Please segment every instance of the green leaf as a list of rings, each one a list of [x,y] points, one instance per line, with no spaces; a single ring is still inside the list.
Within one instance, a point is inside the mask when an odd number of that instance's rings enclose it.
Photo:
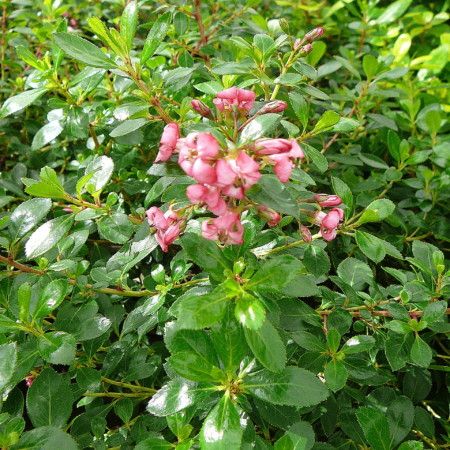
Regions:
[[[133,233],[135,228],[134,226],[126,214],[114,212],[113,214],[106,217],[98,222],[98,232],[102,238],[118,244],[123,244],[127,242]]]
[[[85,170],[85,176],[92,174],[90,178],[86,181],[86,185],[87,189],[92,184],[92,191],[89,192],[97,193],[101,191],[106,185],[110,179],[112,175],[114,168],[114,161],[110,158],[106,156],[97,156],[88,164]]]
[[[405,441],[399,446],[397,450],[422,450],[424,449],[423,444],[422,442],[416,441]]]
[[[325,344],[324,340],[309,332],[305,331],[296,331],[298,332],[291,333],[290,336],[299,346],[307,350],[314,352],[325,352],[327,348],[326,344]]]
[[[375,344],[375,340],[372,336],[364,335],[358,335],[352,337],[346,341],[341,350],[344,354],[354,354],[366,351],[371,349]]]
[[[255,141],[257,139],[270,134],[276,126],[281,119],[281,115],[272,113],[269,113],[259,116],[254,119],[248,124],[243,129],[240,136],[240,144],[244,144],[246,143]]]
[[[397,0],[389,5],[386,9],[384,9],[382,13],[376,21],[379,24],[392,24],[396,20],[402,16],[408,9],[412,2],[412,0]]]
[[[370,259],[376,263],[378,263],[382,261],[386,255],[386,249],[382,241],[376,237],[368,233],[357,230],[355,235],[356,241],[361,251]]]
[[[282,75],[281,75],[274,80],[275,85],[276,84],[285,85],[289,85],[294,86],[301,82],[303,76],[297,73],[287,73]]]
[[[47,199],[38,198],[36,199],[32,199],[24,202],[15,208],[8,223],[8,229],[13,240],[20,238],[23,236],[36,226],[48,213],[52,205],[51,200]]]
[[[333,126],[332,130],[333,132],[346,133],[350,131],[352,131],[361,126],[361,123],[353,119],[345,117],[341,117],[339,121],[336,125]]]
[[[314,447],[315,437],[314,431],[310,423],[302,421],[295,423],[286,431],[286,434],[275,443],[274,448],[276,450],[310,450]]]
[[[17,355],[17,350],[15,341],[7,344],[0,345],[0,394],[2,394],[10,381],[16,369]]]
[[[332,360],[325,366],[324,374],[327,386],[334,392],[336,392],[343,388],[345,385],[348,377],[348,373],[344,365],[341,361],[336,360]]]
[[[57,331],[55,332],[51,332],[41,335],[38,341],[38,346],[41,357],[48,362],[52,364],[57,364],[70,365],[74,362],[76,350],[76,342],[74,337],[70,334],[63,332]]]
[[[397,163],[401,161],[400,152],[399,153],[400,142],[401,142],[399,137],[398,134],[391,130],[389,130],[387,136],[387,140],[389,151],[392,157],[394,158]]]
[[[110,137],[119,137],[127,135],[137,130],[151,122],[146,118],[138,118],[136,119],[130,119],[125,121],[119,125],[110,132]]]
[[[340,118],[339,114],[333,111],[326,111],[322,116],[318,122],[316,124],[312,132],[312,133],[317,134],[327,129],[332,127],[339,122]]]
[[[422,316],[421,320],[425,321],[430,324],[440,319],[444,315],[448,305],[446,301],[436,301],[431,303],[426,307]]]
[[[263,57],[263,61],[267,61],[269,57],[273,54],[276,48],[275,41],[269,36],[265,34],[257,34],[253,36],[253,41],[256,47],[260,50]]]
[[[20,438],[18,443],[10,447],[13,450],[52,450],[56,449],[73,450],[78,450],[79,446],[70,435],[53,426],[43,426],[24,433]]]
[[[374,56],[370,54],[366,54],[363,58],[363,63],[362,63],[364,71],[368,80],[371,80],[378,72],[378,68],[379,66],[377,60]]]
[[[72,412],[72,405],[73,401],[70,386],[69,379],[58,374],[51,368],[45,368],[34,381],[28,391],[26,401],[27,411],[31,421],[35,427],[45,426],[47,425],[59,427],[65,426]]]
[[[328,169],[328,162],[326,158],[323,154],[313,147],[307,144],[302,143],[302,149],[315,165],[320,172],[323,173]]]
[[[204,384],[199,384],[191,382],[187,380],[177,379],[168,383],[154,395],[148,404],[147,408],[148,412],[157,416],[162,416],[173,415],[173,414],[199,402],[210,395],[217,388]]]
[[[248,349],[243,330],[241,326],[237,323],[232,314],[228,314],[220,323],[212,326],[210,332],[213,345],[226,371],[231,371],[237,368],[243,359],[248,354]],[[198,349],[198,344],[195,345]]]
[[[45,253],[55,246],[69,231],[74,221],[74,214],[68,214],[51,220],[40,226],[30,237],[25,246],[25,253],[28,259],[32,259]]]
[[[222,252],[215,242],[212,241],[192,233],[186,233],[180,238],[182,246],[190,259],[202,268],[208,271],[216,279],[220,280],[224,279],[224,270],[228,270],[231,269],[231,263],[223,256]]]
[[[390,441],[390,448],[395,448],[408,434],[413,426],[414,418],[414,407],[410,399],[404,396],[398,396],[389,406],[387,412],[387,418],[390,431],[391,440]]]
[[[387,339],[385,341],[385,350],[387,359],[391,367],[394,371],[401,369],[409,361],[411,348],[414,340],[411,333],[407,334],[399,334],[389,331]]]
[[[249,198],[257,202],[265,205],[279,212],[297,217],[299,217],[299,209],[298,205],[289,192],[276,176],[272,175],[263,175],[259,181],[248,193]]]
[[[200,434],[200,440],[201,448],[207,450],[225,450],[241,448],[241,442],[243,433],[243,429],[241,425],[239,411],[237,407],[230,398],[229,394],[225,394],[217,405],[213,408],[204,421]]]
[[[134,448],[136,449],[134,450],[170,450],[174,448],[173,444],[163,439],[157,438],[149,438],[139,442]]]
[[[293,68],[302,75],[303,75],[311,79],[316,80],[318,76],[318,73],[316,69],[310,65],[305,63],[301,61],[297,61],[293,64]]]
[[[39,297],[33,314],[33,318],[42,318],[48,315],[52,311],[58,307],[62,302],[67,294],[69,284],[66,279],[59,279],[52,281],[44,288]]]
[[[421,367],[427,367],[430,365],[432,358],[432,351],[429,345],[421,338],[417,335],[411,349],[411,361]]]
[[[380,410],[368,407],[363,407],[356,410],[356,415],[359,423],[370,446],[378,450],[391,450],[390,444],[389,427],[388,422],[384,414]]]
[[[395,204],[391,201],[387,199],[378,199],[369,204],[364,211],[362,215],[354,226],[359,226],[365,223],[370,222],[375,222],[380,221],[388,217],[394,212],[395,208]]]
[[[248,376],[244,381],[243,387],[252,395],[262,400],[275,404],[296,406],[297,407],[305,407],[315,405],[325,400],[328,396],[329,392],[325,385],[316,377],[311,372],[295,367],[287,367],[283,373],[274,373],[266,370],[262,370]]]
[[[367,282],[369,285],[373,279],[373,275],[372,271],[369,266],[365,263],[355,258],[347,258],[340,263],[337,269],[337,271],[339,278],[352,287],[357,290],[361,290]]]
[[[122,14],[120,22],[120,33],[123,38],[127,44],[128,51],[130,51],[132,47],[133,42],[136,31],[138,18],[138,7],[136,1],[130,1],[127,5]]]
[[[45,145],[53,140],[61,134],[63,130],[63,126],[59,120],[53,120],[48,123],[38,130],[33,139],[31,148],[34,151],[41,149]]]
[[[302,124],[304,128],[308,125],[308,105],[303,96],[296,92],[293,91],[288,94],[291,105],[294,112]]]
[[[336,177],[332,177],[332,183],[333,189],[336,195],[340,196],[343,202],[349,208],[345,212],[345,216],[348,217],[352,213],[353,205],[353,195],[351,190],[345,182]]]
[[[299,260],[289,255],[285,255],[276,257],[264,263],[264,264],[252,277],[244,287],[247,290],[254,290],[262,292],[272,292],[281,290],[298,275],[302,267],[302,265]]]
[[[49,89],[42,87],[23,92],[19,94],[9,98],[5,101],[0,110],[0,119],[2,119],[25,108],[36,101],[45,94]]]
[[[228,292],[223,286],[218,286],[213,292],[199,296],[195,294],[192,296],[184,298],[177,311],[178,322],[177,322],[179,329],[201,329],[212,325],[220,321],[224,315],[230,300],[230,296]]]
[[[26,187],[25,192],[38,197],[59,198],[65,199],[67,196],[62,185],[61,184],[55,171],[47,166],[41,169],[40,174],[41,182],[36,182],[35,180],[30,180],[23,177],[22,181],[27,184],[27,189]],[[30,185],[28,181],[33,181]]]
[[[331,267],[331,263],[327,254],[323,249],[317,245],[309,244],[305,249],[303,262],[308,270],[310,272],[317,277],[324,274],[328,273]]]
[[[271,323],[266,319],[261,328],[257,331],[248,328],[244,328],[245,337],[250,348],[255,356],[262,365],[273,372],[281,372],[285,367],[287,358],[286,353],[286,348],[277,331]]]
[[[141,54],[140,63],[142,66],[152,56],[159,45],[164,39],[166,35],[170,22],[171,18],[171,13],[167,12],[159,17],[154,23],[148,34]]]
[[[348,310],[342,309],[336,309],[328,315],[327,322],[327,326],[328,330],[335,329],[338,331],[341,336],[343,336],[348,332],[351,327],[353,323],[353,318]]]
[[[168,358],[168,361],[176,372],[185,378],[195,381],[218,381],[222,379],[226,379],[226,374],[221,370],[197,354],[190,352],[180,352],[182,353],[177,353]]]
[[[336,329],[329,329],[327,335],[326,334],[328,348],[329,348],[332,353],[336,353],[340,345],[341,337],[340,332]]]
[[[265,319],[266,313],[265,308],[259,300],[253,296],[247,293],[244,294],[236,299],[235,316],[239,323],[241,323],[244,327],[249,328],[256,331],[260,329]]]
[[[114,69],[118,68],[117,64],[97,47],[97,46],[82,38],[73,34],[65,32],[61,32],[59,33],[54,33],[53,36],[56,43],[63,51],[73,58],[80,61],[89,66],[107,69]]]
[[[29,314],[29,310],[31,298],[31,288],[29,283],[24,283],[20,285],[17,294],[18,298],[19,312],[19,317],[20,321],[24,323],[28,323]]]

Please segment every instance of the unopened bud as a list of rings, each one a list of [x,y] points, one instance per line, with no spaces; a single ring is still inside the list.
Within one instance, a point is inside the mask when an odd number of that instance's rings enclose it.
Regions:
[[[304,242],[310,242],[312,239],[310,231],[306,226],[302,226],[300,229],[301,234]]]
[[[265,105],[259,110],[257,114],[260,115],[268,113],[273,113],[280,112],[284,111],[287,107],[287,103],[283,101],[278,100],[269,103]]]
[[[264,205],[258,205],[257,208],[256,207],[259,216],[266,220],[268,225],[272,227],[278,225],[279,221],[280,223],[281,218],[280,214],[271,208],[268,207]]]
[[[293,48],[295,50],[299,48],[302,44],[303,40],[299,39],[296,39],[294,43]]]
[[[318,27],[308,32],[305,36],[305,40],[309,42],[313,42],[315,40],[319,39],[324,33],[324,29],[320,27]]]
[[[191,107],[201,115],[204,117],[207,117],[212,115],[211,113],[211,109],[203,102],[199,100],[192,100],[191,103]]]
[[[314,201],[319,204],[319,205],[324,207],[333,206],[337,206],[341,204],[342,200],[339,196],[335,195],[320,194],[316,194],[314,197]]]
[[[301,47],[299,51],[300,55],[304,56],[308,54],[312,51],[313,48],[311,44],[306,44],[305,46]]]
[[[282,18],[280,20],[279,18],[279,23],[282,30],[287,34],[289,34],[289,25],[286,19]]]

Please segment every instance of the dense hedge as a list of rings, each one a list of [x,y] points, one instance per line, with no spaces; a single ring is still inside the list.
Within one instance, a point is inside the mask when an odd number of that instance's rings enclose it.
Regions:
[[[1,449],[270,449],[435,449],[449,447],[449,264],[444,255],[449,246],[450,142],[448,135],[450,18],[440,2],[310,1],[151,2],[14,0],[0,2],[2,13],[0,109],[0,437]]]

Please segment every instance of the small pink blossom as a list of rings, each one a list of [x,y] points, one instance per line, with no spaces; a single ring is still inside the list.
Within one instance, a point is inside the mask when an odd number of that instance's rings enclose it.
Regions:
[[[289,179],[291,175],[294,165],[291,160],[288,154],[275,154],[268,157],[269,161],[274,164],[274,171],[277,176],[282,183],[286,183]]]
[[[268,155],[284,153],[290,152],[292,148],[292,144],[291,140],[285,139],[260,139],[255,142],[256,148],[256,153],[259,155]]]
[[[257,183],[261,176],[258,163],[245,153],[246,152],[240,151],[236,159],[220,159],[217,161],[216,168],[217,177],[216,186],[222,187],[222,193],[233,198],[242,199],[246,190],[250,189],[253,185]]]
[[[186,193],[187,197],[192,203],[197,204],[205,203],[210,211],[218,216],[226,214],[228,210],[225,200],[221,197],[218,189],[211,186],[206,186],[197,184],[188,186]]]
[[[226,245],[231,244],[244,244],[243,236],[244,230],[240,220],[239,214],[235,213],[230,213],[214,219],[208,219],[202,222],[202,234],[206,239],[217,240]]]
[[[185,228],[185,224],[183,220],[177,216],[175,212],[169,209],[166,213],[164,213],[156,207],[152,207],[146,212],[148,220],[150,226],[157,228],[155,235],[156,240],[164,252],[168,252],[168,246],[176,240],[176,239]]]
[[[316,194],[314,197],[315,202],[316,202],[321,206],[323,207],[336,206],[340,205],[342,203],[342,199],[339,196],[335,195],[320,194]]]
[[[163,161],[164,162],[168,160],[175,150],[177,142],[180,137],[179,127],[177,123],[169,123],[164,127],[163,133],[161,137],[159,151],[157,156],[155,162]]]
[[[235,88],[237,87],[233,87],[217,93],[217,98],[213,100],[214,105],[216,106],[219,112],[230,110],[235,106],[240,110],[247,113],[252,109],[256,96],[254,92],[248,90],[240,89]]]
[[[344,211],[340,208],[334,208],[326,214],[321,211],[315,213],[313,217],[315,224],[320,225],[320,232],[323,238],[328,241],[332,241],[336,237],[337,233],[337,228],[340,222],[344,217]]]
[[[281,219],[281,217],[279,213],[271,208],[268,207],[264,205],[258,205],[256,209],[257,209],[258,215],[266,220],[268,225],[272,227],[278,225]]]

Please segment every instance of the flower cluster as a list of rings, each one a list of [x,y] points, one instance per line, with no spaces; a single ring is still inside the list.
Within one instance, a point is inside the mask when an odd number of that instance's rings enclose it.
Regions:
[[[182,137],[177,123],[170,123],[164,128],[156,161],[168,161],[173,154],[178,154],[178,165],[198,183],[188,186],[186,194],[191,204],[205,207],[218,218],[204,220],[202,224],[202,234],[205,238],[219,241],[225,244],[242,244],[244,230],[240,220],[240,215],[244,210],[254,207],[259,216],[265,219],[270,226],[276,226],[281,218],[279,213],[264,205],[258,205],[246,197],[246,192],[261,179],[261,166],[272,166],[275,173],[282,183],[287,183],[297,160],[304,158],[304,153],[295,139],[259,139],[252,143],[238,147],[222,148],[215,136],[207,132],[200,133],[194,132]],[[228,121],[236,126],[237,121],[247,123],[262,114],[284,111],[287,106],[286,102],[278,101],[270,102],[262,107],[252,117],[248,118],[254,106],[256,96],[254,92],[233,87],[218,93],[213,102],[216,108],[216,114],[204,103],[198,100],[192,100],[191,105],[199,114],[216,122],[220,120]],[[147,213],[150,225],[156,227],[156,238],[162,249],[166,252],[168,247],[184,229],[186,221],[181,218],[187,209],[176,212],[170,210],[164,214],[154,206]],[[321,206],[330,206],[326,199],[313,199]],[[329,241],[332,232],[323,232],[324,237]],[[335,229],[337,225],[333,227],[324,226],[322,230]]]

